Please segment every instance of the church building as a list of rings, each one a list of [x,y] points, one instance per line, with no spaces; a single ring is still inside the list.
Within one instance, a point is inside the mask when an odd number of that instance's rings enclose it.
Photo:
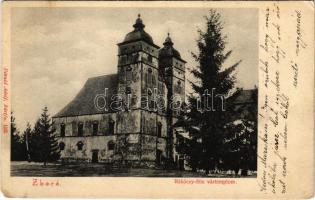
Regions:
[[[61,152],[61,161],[66,162],[86,162],[113,163],[123,161],[131,166],[148,167],[156,167],[163,166],[169,161],[178,163],[180,159],[175,149],[176,135],[172,127],[180,113],[180,104],[185,101],[185,61],[176,49],[169,35],[166,38],[162,48],[155,44],[151,36],[144,30],[145,26],[139,15],[133,26],[134,30],[127,34],[122,42],[118,44],[118,55],[117,74],[112,74],[89,78],[74,99],[53,117],[54,124],[58,138]],[[170,109],[176,107],[179,109]]]

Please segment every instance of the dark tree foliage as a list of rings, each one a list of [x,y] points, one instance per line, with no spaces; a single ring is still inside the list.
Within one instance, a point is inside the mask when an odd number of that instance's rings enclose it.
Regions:
[[[242,175],[247,175],[247,170],[256,170],[256,157],[257,135],[257,127],[255,121],[250,121],[246,119],[242,119],[229,123],[226,127],[225,137],[225,141],[223,145],[225,147],[222,158],[223,165],[222,166],[223,169],[230,169],[234,170],[235,174],[238,174],[239,169],[242,169]]]
[[[229,106],[228,111],[232,117],[230,123],[226,124],[225,128],[223,145],[223,149],[222,164],[221,168],[226,170],[231,169],[235,171],[235,174],[238,174],[239,169],[242,169],[242,175],[247,175],[248,170],[257,170],[257,108],[257,104],[258,90],[256,89],[252,94],[253,103],[249,103],[241,106],[239,104],[237,110],[233,105]],[[230,98],[232,104],[233,100],[233,97]],[[239,116],[240,111],[243,116]]]
[[[26,160],[26,154],[25,143],[22,136],[20,136],[15,123],[15,118],[12,112],[11,114],[11,152],[11,160],[14,161],[21,161]]]
[[[240,61],[229,67],[223,66],[224,63],[232,53],[232,51],[226,51],[225,49],[227,37],[222,33],[223,28],[223,24],[221,20],[221,15],[215,10],[211,9],[208,16],[205,16],[206,24],[206,29],[204,30],[198,29],[199,37],[197,41],[198,53],[191,53],[198,65],[190,71],[197,81],[195,82],[190,82],[193,90],[193,94],[189,96],[188,100],[189,106],[189,110],[183,119],[178,122],[175,126],[182,126],[190,133],[191,141],[191,146],[196,146],[196,148],[188,148],[187,155],[191,158],[189,162],[192,168],[204,169],[207,173],[218,165],[220,156],[222,156],[223,131],[223,127],[227,122],[226,114],[222,108],[223,103],[221,98],[214,96],[218,94],[228,96],[234,87],[235,79],[233,72],[240,62]],[[201,100],[201,105],[204,105],[205,91],[208,91],[210,95],[213,88],[215,93],[214,93],[213,97],[209,96],[208,99],[214,99],[213,107],[210,109],[204,109],[197,106],[198,99]]]
[[[47,162],[52,162],[58,160],[60,156],[60,152],[56,136],[54,135],[55,130],[53,126],[53,123],[48,113],[48,110],[46,106],[43,110],[43,112],[40,117],[35,124],[33,132],[32,134],[31,134],[29,146],[30,144],[30,152],[32,161],[39,162],[43,162],[45,166]]]

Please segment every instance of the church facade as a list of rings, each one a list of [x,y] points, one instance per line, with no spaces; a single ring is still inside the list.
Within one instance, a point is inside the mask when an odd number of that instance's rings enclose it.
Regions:
[[[181,57],[179,52],[173,47],[174,45],[168,34],[162,48],[154,43],[152,37],[144,30],[145,26],[139,16],[133,26],[134,30],[127,34],[122,42],[118,44],[118,57],[117,74],[107,75],[89,78],[74,99],[53,117],[54,124],[58,138],[61,152],[61,160],[65,162],[91,162],[108,163],[123,162],[135,166],[156,167],[165,165],[167,161],[175,162],[179,165],[183,165],[183,159],[176,152],[174,145],[176,141],[176,134],[172,127],[180,113],[181,103],[185,101],[185,62]]]

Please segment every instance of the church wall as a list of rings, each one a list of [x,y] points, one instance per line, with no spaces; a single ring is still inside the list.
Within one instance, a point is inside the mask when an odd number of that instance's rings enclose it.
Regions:
[[[60,137],[60,126],[62,123],[65,124],[65,136],[77,136],[78,134],[78,125],[79,123],[83,123],[83,135],[86,136],[91,136],[92,134],[93,127],[93,123],[98,123],[98,130],[97,135],[108,135],[109,133],[109,123],[110,121],[114,121],[116,126],[117,124],[117,114],[115,113],[106,113],[108,114],[104,114],[86,115],[69,117],[53,118],[54,124],[54,126],[56,130],[56,135]],[[116,132],[116,128],[115,127],[114,132],[115,133]]]
[[[173,58],[171,62],[173,64],[171,65],[183,71],[185,71],[185,63],[177,59]]]
[[[165,137],[166,139],[167,135],[167,120],[165,116],[158,115],[157,117],[157,121],[161,123],[162,125],[161,137]]]
[[[134,52],[140,52],[138,51],[144,52],[148,54],[150,54],[155,57],[158,58],[158,50],[157,48],[150,45],[145,42],[141,41],[134,41],[136,42],[132,42],[125,44],[123,44],[119,45],[118,52],[118,54],[119,56],[125,54],[130,54]]]
[[[146,135],[142,135],[142,138],[141,153],[142,151],[141,160],[147,161],[145,160],[154,161],[156,160],[156,158],[157,140],[155,136]]]
[[[124,111],[117,113],[117,134],[122,134],[139,133],[140,131],[140,121],[141,117],[140,110],[134,110],[130,111]]]
[[[61,160],[63,160],[67,162],[91,162],[92,160],[92,153],[94,150],[98,151],[98,162],[111,162],[111,161],[114,157],[114,150],[109,150],[108,145],[109,142],[111,141],[115,142],[116,138],[115,139],[116,136],[112,135],[114,136],[104,136],[82,137],[61,137],[57,140],[60,142],[64,142],[65,146],[64,150],[61,151]],[[83,143],[82,150],[78,150],[78,145],[77,147],[78,142],[82,142]]]
[[[98,162],[108,162],[113,159],[114,151],[108,149],[108,142],[111,141],[116,144],[116,136],[114,135],[109,135],[109,122],[114,120],[117,124],[116,113],[109,113],[107,114],[103,114],[89,115],[69,117],[53,118],[54,124],[55,129],[56,127],[56,134],[58,137],[58,143],[62,142],[65,144],[65,148],[61,152],[61,159],[67,162],[92,162],[92,151],[97,149],[98,153]],[[78,137],[78,124],[83,122],[83,137]],[[99,124],[98,129],[97,135],[92,136],[93,127],[92,124],[96,122]],[[65,123],[65,137],[60,137],[60,125]],[[78,150],[78,146],[77,145],[80,140],[83,143],[82,150]],[[114,127],[114,134],[116,131]]]
[[[156,150],[158,149],[162,151],[162,153],[166,158],[166,147],[167,127],[166,120],[165,116],[160,116],[153,112],[143,111],[142,112],[142,126],[141,124],[143,136],[142,137],[142,159],[147,160],[155,160],[156,158]],[[157,122],[161,123],[162,127],[161,133],[161,137],[157,138]]]

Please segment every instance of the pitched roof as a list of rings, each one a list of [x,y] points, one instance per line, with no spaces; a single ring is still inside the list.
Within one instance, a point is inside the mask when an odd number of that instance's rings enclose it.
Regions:
[[[238,104],[253,103],[257,102],[258,89],[250,89],[248,90],[241,90],[232,95],[229,99],[229,101],[233,104]]]
[[[105,88],[108,88],[106,94],[107,102],[110,103],[110,99],[112,95],[116,93],[118,84],[117,79],[117,74],[113,74],[109,75],[105,75],[96,77],[89,78],[86,82],[83,87],[72,101],[69,103],[60,111],[52,117],[57,117],[78,116],[83,115],[100,114],[105,113],[110,111],[101,110],[97,109],[94,103],[95,96],[99,94],[105,94]],[[101,106],[104,105],[104,101],[100,98],[99,102]]]

